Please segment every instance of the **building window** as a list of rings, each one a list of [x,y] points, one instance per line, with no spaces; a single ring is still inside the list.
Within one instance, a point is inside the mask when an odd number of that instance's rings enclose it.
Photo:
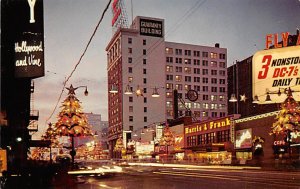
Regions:
[[[211,70],[211,75],[217,75],[217,70]]]
[[[217,112],[212,112],[212,116],[213,118],[218,117],[217,114]]]
[[[211,105],[211,109],[218,109],[218,104],[212,103]]]
[[[175,87],[176,90],[182,90],[183,89],[182,84],[176,84]]]
[[[133,73],[133,71],[132,67],[128,67],[128,71],[129,73]]]
[[[166,107],[168,108],[172,108],[172,102],[168,101],[166,103]]]
[[[194,74],[200,74],[200,68],[194,68]]]
[[[220,95],[219,98],[220,101],[224,101],[225,100],[225,96],[224,95]]]
[[[194,85],[194,90],[198,91],[199,93],[200,89],[200,86],[196,85]]]
[[[132,48],[128,48],[128,53],[131,54],[132,54]]]
[[[217,87],[211,87],[211,92],[217,92]]]
[[[173,57],[166,57],[166,62],[169,63],[173,63]]]
[[[165,50],[166,54],[173,54],[173,48],[168,48],[168,46]]]
[[[226,107],[226,105],[224,104],[219,104],[219,109],[225,109]]]
[[[208,69],[203,69],[202,71],[202,75],[208,75]]]
[[[225,62],[219,62],[219,67],[224,68],[226,67]]]
[[[173,66],[166,66],[166,72],[173,72]]]
[[[185,55],[187,56],[191,56],[191,50],[185,50]]]
[[[200,65],[200,60],[196,59],[194,59],[194,65]]]
[[[203,100],[207,100],[206,101],[209,99],[209,95],[203,95]]]
[[[210,54],[210,58],[217,59],[218,58],[218,54],[216,53],[211,52]]]
[[[128,44],[132,44],[132,38],[128,38]]]
[[[129,102],[133,102],[133,97],[130,96],[129,98]]]
[[[143,49],[143,55],[146,55],[146,49]]]
[[[217,78],[211,78],[211,83],[213,84],[217,84]]]
[[[147,88],[143,88],[143,93],[147,93]]]
[[[190,74],[191,72],[191,68],[189,67],[185,67],[184,69],[185,73]]]
[[[219,84],[225,84],[225,79],[219,79]]]
[[[187,89],[187,91],[191,89],[191,85],[185,85],[184,87],[186,91]],[[186,93],[186,95],[187,95],[187,94]],[[187,97],[186,96],[186,98],[187,98]]]
[[[144,97],[144,103],[147,103],[147,97]]]
[[[224,112],[220,112],[220,117],[225,117],[226,115],[226,113]]]
[[[171,90],[173,90],[173,84],[171,83],[166,83],[166,89]]]
[[[143,59],[143,64],[146,64],[147,63],[147,59]]]
[[[182,55],[182,49],[175,49],[176,56],[177,55]]]
[[[216,101],[217,99],[217,95],[211,95],[211,101]]]
[[[207,60],[203,60],[202,62],[202,66],[208,66],[208,61]]]
[[[217,67],[218,66],[216,61],[211,61],[211,67]]]
[[[208,117],[208,112],[204,112],[206,111],[202,112],[202,117]]]
[[[146,39],[143,39],[143,45],[146,45]]]
[[[129,116],[129,122],[133,122],[133,116]]]
[[[200,51],[193,51],[195,57],[200,57]]]
[[[132,63],[132,57],[128,57],[128,63]]]
[[[190,66],[191,62],[191,59],[184,59],[185,64],[189,64]]]
[[[145,115],[144,119],[144,122],[147,122],[147,117]]]
[[[173,96],[171,92],[167,92],[166,95],[167,98],[172,98]]]
[[[220,70],[219,73],[219,75],[224,76],[225,76],[225,72],[226,73],[224,70]]]
[[[220,92],[223,92],[224,94],[225,90],[225,87],[221,87],[219,88]]]
[[[169,81],[173,81],[173,75],[168,75],[167,73],[166,78],[166,80]]]
[[[185,76],[185,82],[191,82],[191,76]]]
[[[147,71],[144,67],[143,72],[143,74],[147,74]]]
[[[208,52],[204,52],[203,50],[202,54],[202,58],[203,57],[207,58],[208,56]]]
[[[226,54],[220,53],[219,55],[219,59],[226,59]]]
[[[206,77],[202,78],[202,83],[208,83],[208,78],[204,78]]]
[[[203,109],[209,109],[209,104],[207,103],[203,103]]]
[[[208,92],[208,86],[202,86],[203,88],[202,92],[203,91],[204,92]]]
[[[180,82],[182,81],[182,76],[180,75],[176,75],[175,77],[175,81]]]
[[[129,106],[129,112],[133,112],[133,106]]]
[[[147,82],[147,78],[143,78],[143,83],[146,84]]]
[[[130,84],[133,80],[133,77],[128,77],[128,81]]]
[[[181,73],[182,73],[182,67],[180,67],[176,66],[176,72]]]
[[[132,131],[133,131],[133,126],[129,126],[129,130]]]
[[[194,82],[196,82],[200,83],[200,77],[194,77]]]
[[[181,64],[182,64],[182,58],[176,58],[175,61],[176,59],[176,63]]]

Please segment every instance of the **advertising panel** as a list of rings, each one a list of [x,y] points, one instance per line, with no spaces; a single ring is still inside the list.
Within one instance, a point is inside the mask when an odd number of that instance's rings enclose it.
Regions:
[[[163,37],[163,25],[162,21],[146,19],[140,19],[140,35],[143,35],[157,37]]]
[[[148,142],[143,143],[139,142],[136,142],[136,154],[139,155],[151,155],[154,151],[154,143]]]
[[[14,42],[14,57],[15,77],[20,78],[35,78],[39,77],[44,76],[44,31],[43,8],[43,0],[15,1],[10,2],[13,7],[14,14],[10,15],[14,24],[14,30],[13,32],[15,41]]]
[[[253,78],[252,82],[253,86],[253,98],[256,94],[259,99],[259,103],[265,103],[264,100],[268,91],[270,92],[271,98],[273,103],[279,103],[283,102],[286,98],[286,94],[280,95],[277,94],[280,88],[281,92],[283,92],[289,88],[295,91],[300,91],[300,70],[299,72],[300,64],[300,46],[291,46],[289,47],[279,48],[260,51],[256,53],[253,57],[253,62],[252,66],[253,74]],[[295,93],[294,92],[293,96],[296,101],[300,101],[300,95]]]
[[[245,129],[241,130],[237,130],[236,133],[235,148],[238,149],[251,148],[252,146],[252,129]]]

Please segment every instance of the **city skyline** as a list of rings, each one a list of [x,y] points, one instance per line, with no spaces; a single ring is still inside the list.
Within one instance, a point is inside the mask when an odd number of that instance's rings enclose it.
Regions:
[[[216,43],[220,43],[220,47],[228,49],[227,63],[229,67],[236,60],[242,60],[263,49],[265,41],[265,35],[271,33],[289,32],[293,35],[300,25],[299,16],[300,3],[298,0],[280,1],[267,0],[263,1],[243,1],[231,0],[221,4],[219,0],[209,1],[201,0],[177,1],[147,1],[125,0],[125,5],[128,16],[129,25],[133,16],[145,16],[165,19],[165,40],[167,41],[208,46],[212,46]],[[40,111],[39,126],[41,134],[45,130],[47,125],[45,122],[51,114],[58,100],[65,79],[70,74],[82,53],[108,1],[101,0],[77,1],[54,1],[44,0],[45,55],[45,76],[35,80],[34,108]],[[83,111],[101,114],[102,119],[107,121],[107,85],[106,54],[105,49],[112,36],[111,20],[113,16],[109,8],[87,52],[66,87],[88,85],[89,96],[85,97],[83,94],[84,90],[78,89],[75,94],[82,103]],[[60,104],[66,96],[66,90],[58,102],[58,106],[49,122],[56,122]],[[131,1],[134,6],[131,10]]]

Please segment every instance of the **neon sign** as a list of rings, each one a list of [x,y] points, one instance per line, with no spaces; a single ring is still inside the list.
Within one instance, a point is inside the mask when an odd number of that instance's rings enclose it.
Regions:
[[[121,9],[119,5],[120,1],[119,3],[119,0],[114,0],[113,5],[112,3],[113,17],[112,22],[112,26],[114,26],[116,22],[119,18],[121,14]]]
[[[226,119],[215,120],[217,121],[212,121],[201,124],[194,124],[191,126],[185,127],[185,134],[187,134],[199,132],[209,130],[220,128],[226,127],[230,126],[230,119],[228,118],[224,118]]]

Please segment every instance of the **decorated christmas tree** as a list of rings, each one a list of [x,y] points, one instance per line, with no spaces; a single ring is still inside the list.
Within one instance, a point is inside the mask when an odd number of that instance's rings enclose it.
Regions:
[[[289,89],[287,94],[287,98],[281,105],[281,109],[278,114],[276,118],[276,122],[273,125],[271,134],[276,134],[285,133],[289,131],[299,131],[300,127],[299,125],[300,121],[300,110],[299,103],[296,102],[293,97],[292,94],[291,90]]]
[[[71,84],[70,88],[67,88],[69,91],[67,98],[63,101],[61,108],[62,108],[58,116],[58,120],[55,126],[56,133],[62,136],[70,136],[74,137],[79,136],[85,136],[92,135],[91,127],[88,122],[87,117],[83,112],[81,106],[81,102],[77,99],[75,95],[75,90],[78,88],[74,88]]]
[[[70,136],[72,140],[72,149],[70,153],[72,157],[72,162],[74,165],[74,158],[76,154],[75,148],[74,145],[74,137],[83,136],[91,136],[92,132],[91,127],[88,122],[87,117],[83,112],[81,106],[81,102],[76,98],[75,94],[75,90],[79,88],[80,87],[74,88],[72,85],[68,88],[69,92],[67,97],[63,102],[61,108],[62,108],[58,116],[58,120],[55,125],[54,129],[57,134],[61,136]],[[87,90],[85,93],[86,93],[87,96]]]

